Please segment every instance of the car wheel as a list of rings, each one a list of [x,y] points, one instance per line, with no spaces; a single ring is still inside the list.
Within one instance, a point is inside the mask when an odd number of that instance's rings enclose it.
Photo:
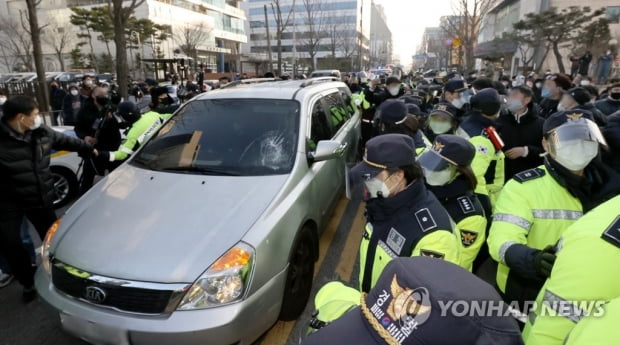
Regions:
[[[76,175],[68,169],[61,167],[51,167],[51,169],[53,180],[54,197],[53,202],[54,208],[59,208],[68,204],[77,193],[78,187],[78,183]]]
[[[280,312],[279,319],[283,321],[292,321],[297,319],[303,311],[309,299],[311,291],[314,272],[315,256],[315,246],[316,242],[314,233],[310,228],[304,227],[301,231],[291,254],[284,292],[282,307]]]

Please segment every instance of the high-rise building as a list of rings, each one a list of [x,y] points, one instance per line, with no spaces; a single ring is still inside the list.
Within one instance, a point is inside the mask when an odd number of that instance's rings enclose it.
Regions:
[[[387,24],[387,21],[383,6],[372,2],[371,20],[370,47],[370,63],[372,67],[376,67],[380,65],[384,65],[393,63],[393,48],[392,33]]]
[[[371,12],[371,0],[249,0],[241,5],[246,11],[248,19],[247,31],[251,40],[242,49],[244,56],[256,61],[268,61],[268,47],[271,46],[273,70],[277,70],[277,54],[278,26],[281,30],[282,70],[286,72],[301,71],[314,68],[334,68],[346,71],[366,68],[369,63]],[[269,40],[267,34],[269,30]]]
[[[244,24],[246,19],[245,12],[239,8],[239,0],[147,0],[135,10],[134,16],[139,19],[147,18],[158,24],[165,24],[171,27],[169,38],[161,42],[153,37],[127,45],[130,67],[138,66],[138,58],[170,58],[176,55],[194,55],[197,63],[214,72],[233,72],[239,70],[240,44],[247,42]],[[44,27],[42,39],[43,43],[44,65],[48,71],[57,71],[61,69],[61,58],[66,69],[77,66],[71,66],[70,51],[77,46],[86,55],[91,54],[90,42],[95,55],[109,54],[113,57],[115,53],[114,41],[102,39],[100,33],[91,32],[91,41],[87,39],[87,29],[70,24],[71,7],[88,8],[107,5],[107,0],[45,0],[40,3],[38,10],[39,24]],[[20,22],[25,10],[25,0],[0,0],[0,40],[10,40],[10,32],[4,29],[2,23],[12,23],[21,28]],[[7,65],[10,70],[29,68],[5,43],[0,51],[0,59],[5,60],[0,65]],[[57,38],[66,36],[65,49],[58,53],[60,43]],[[140,34],[130,35],[135,38]]]

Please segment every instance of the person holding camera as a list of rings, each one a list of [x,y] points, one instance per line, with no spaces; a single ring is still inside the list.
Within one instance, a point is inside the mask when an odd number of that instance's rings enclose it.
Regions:
[[[119,123],[113,116],[114,110],[106,88],[96,87],[93,90],[90,98],[85,102],[76,119],[76,123],[74,128],[77,136],[95,147],[98,151],[113,151],[117,149],[121,142],[121,137]],[[103,161],[98,161],[84,158],[83,171],[80,180],[80,194],[85,193],[93,184],[95,175],[103,176],[106,170],[113,170],[117,164],[109,164]]]

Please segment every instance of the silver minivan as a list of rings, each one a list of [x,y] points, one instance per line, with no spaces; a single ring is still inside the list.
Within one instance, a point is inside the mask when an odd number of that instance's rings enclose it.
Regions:
[[[36,286],[41,298],[59,312],[62,327],[71,334],[95,344],[250,344],[279,320],[294,320],[301,314],[308,300],[318,251],[318,238],[345,185],[346,167],[356,159],[360,132],[360,115],[352,105],[347,86],[331,77],[301,81],[240,81],[226,88],[200,95],[184,105],[124,164],[97,184],[70,208],[50,230],[43,244],[43,264],[36,275]]]

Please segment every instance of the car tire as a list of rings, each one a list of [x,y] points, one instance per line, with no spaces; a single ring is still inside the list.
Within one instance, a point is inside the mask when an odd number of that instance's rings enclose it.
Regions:
[[[292,321],[297,319],[302,313],[306,306],[310,296],[314,274],[314,266],[316,259],[316,236],[310,227],[303,227],[296,240],[290,256],[281,310],[278,319],[282,321]]]
[[[51,169],[54,185],[54,192],[55,196],[54,201],[54,208],[59,208],[64,206],[68,204],[74,197],[77,193],[79,187],[77,178],[74,173],[70,170],[66,168],[62,167],[51,167]]]

